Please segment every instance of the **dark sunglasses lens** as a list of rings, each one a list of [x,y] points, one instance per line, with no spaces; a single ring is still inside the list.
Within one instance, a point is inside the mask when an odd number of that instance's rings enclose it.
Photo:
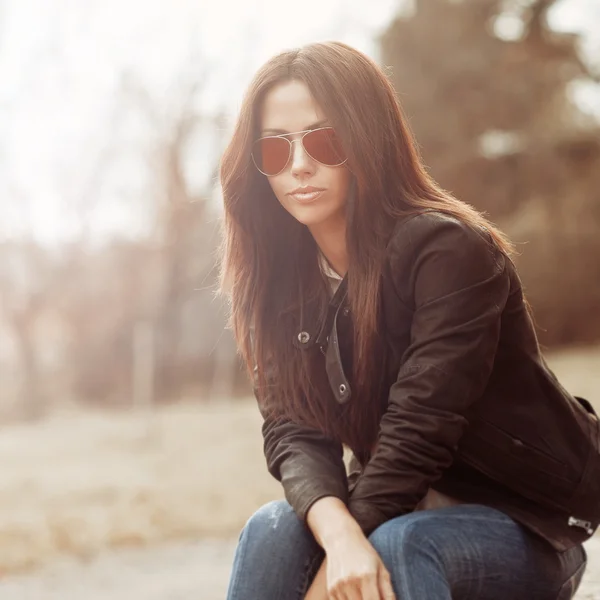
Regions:
[[[303,139],[304,147],[306,151],[312,158],[321,163],[328,166],[334,166],[341,165],[346,160],[346,156],[339,139],[333,129],[328,128],[312,131],[305,135]]]
[[[270,175],[275,175],[282,171],[286,165],[288,161],[290,153],[290,143],[284,138],[276,138],[274,137],[261,139],[255,142],[252,153],[254,161],[259,170],[265,174]]]

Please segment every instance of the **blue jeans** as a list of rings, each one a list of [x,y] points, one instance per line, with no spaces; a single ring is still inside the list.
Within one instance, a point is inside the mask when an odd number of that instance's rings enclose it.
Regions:
[[[415,512],[387,521],[368,537],[390,573],[397,600],[566,600],[573,596],[579,584],[586,565],[586,554],[582,546],[559,553],[504,514],[487,506],[467,504],[432,510]],[[233,564],[227,600],[302,600],[324,557],[324,553],[309,530],[298,518],[286,501],[276,501],[263,506],[249,520],[241,533]]]

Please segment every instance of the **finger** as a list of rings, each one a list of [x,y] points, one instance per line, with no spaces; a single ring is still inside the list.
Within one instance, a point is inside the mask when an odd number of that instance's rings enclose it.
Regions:
[[[335,585],[332,587],[328,587],[327,596],[327,600],[346,600],[345,594],[340,584]]]
[[[382,568],[379,573],[379,589],[381,600],[396,600],[396,597],[394,593],[390,575],[386,569]]]
[[[380,600],[380,597],[378,581],[378,576],[374,573],[363,578],[361,582],[361,586],[360,590],[361,592],[360,597],[359,595],[360,600]]]
[[[347,581],[340,581],[334,588],[330,595],[331,600],[363,600],[361,595],[359,586],[351,581],[349,580]]]
[[[348,584],[344,590],[345,595],[344,596],[344,600],[363,600],[363,597],[361,593],[360,582],[354,582],[349,584]]]

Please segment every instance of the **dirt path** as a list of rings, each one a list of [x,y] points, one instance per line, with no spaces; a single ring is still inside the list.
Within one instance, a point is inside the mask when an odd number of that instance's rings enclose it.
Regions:
[[[136,550],[108,552],[87,564],[68,562],[45,569],[29,576],[9,577],[0,582],[0,597],[4,600],[107,600],[211,600],[224,600],[231,561],[236,541],[212,541],[180,543],[175,545]],[[600,600],[600,537],[587,544],[589,564],[585,579],[576,600]]]
[[[231,562],[236,541],[211,540],[200,542],[183,542],[159,547],[106,552],[87,564],[75,561],[66,561],[43,569],[29,575],[13,576],[0,579],[0,597],[5,600],[224,600]]]

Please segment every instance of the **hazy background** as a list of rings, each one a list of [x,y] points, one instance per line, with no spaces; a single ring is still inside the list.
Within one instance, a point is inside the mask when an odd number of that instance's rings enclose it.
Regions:
[[[600,398],[600,2],[596,0],[387,0],[221,1],[195,0],[0,0],[0,424],[0,573],[35,569],[65,556],[92,558],[107,548],[158,545],[168,540],[220,538],[231,541],[253,509],[282,493],[266,473],[261,454],[260,422],[229,332],[224,330],[224,308],[214,296],[221,201],[217,178],[219,158],[233,126],[245,87],[255,70],[275,52],[311,41],[337,39],[356,46],[388,68],[432,174],[443,186],[484,211],[519,244],[518,264],[550,362],[570,390],[596,401]]]

